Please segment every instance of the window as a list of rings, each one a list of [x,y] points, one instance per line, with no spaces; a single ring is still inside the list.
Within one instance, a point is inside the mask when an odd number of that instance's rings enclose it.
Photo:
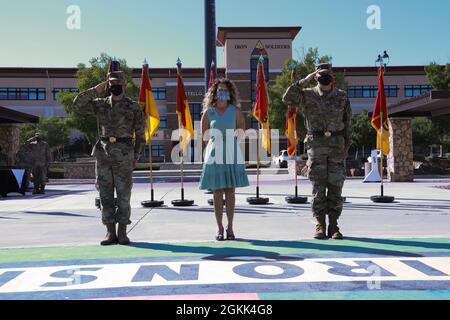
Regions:
[[[376,97],[377,93],[377,86],[350,86],[347,91],[349,99],[350,98],[372,98]]]
[[[52,90],[53,96],[53,100],[55,100],[55,102],[58,98],[58,94],[61,92],[78,92],[80,91],[76,88],[55,88]]]
[[[347,91],[349,99],[350,98],[376,98],[378,93],[378,86],[350,86]],[[388,85],[386,86],[385,87],[385,93],[386,97],[397,97],[399,88],[395,85]]]
[[[167,117],[165,116],[160,116],[160,128],[162,129],[166,129],[167,127]]]
[[[0,100],[46,100],[46,88],[0,88]]]
[[[165,147],[162,145],[152,145],[152,157],[164,157],[165,155]]]
[[[166,89],[164,88],[153,88],[153,92],[155,100],[166,100]]]
[[[405,88],[405,97],[414,97],[419,96],[426,93],[430,92],[432,90],[432,86],[428,85],[406,85]]]
[[[190,109],[191,117],[193,122],[197,121],[201,121],[201,119],[202,105],[198,103],[192,103],[188,105],[190,105]]]
[[[399,90],[398,86],[394,85],[389,85],[385,86],[385,93],[386,97],[397,97],[398,95],[398,90]]]

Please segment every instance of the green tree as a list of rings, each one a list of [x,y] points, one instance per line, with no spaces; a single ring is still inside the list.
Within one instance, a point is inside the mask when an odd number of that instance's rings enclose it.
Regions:
[[[424,117],[417,117],[412,120],[413,142],[415,146],[427,147],[436,143],[436,136],[437,132],[436,128],[431,119]]]
[[[77,94],[78,93],[61,93],[57,96],[59,101],[63,106],[68,114],[67,123],[71,128],[76,129],[84,133],[89,143],[93,145],[97,138],[97,122],[95,116],[87,116],[79,114],[73,110],[73,101]],[[77,80],[78,78],[78,88],[80,92],[87,90],[106,80],[109,63],[111,57],[105,53],[101,53],[100,57],[94,57],[89,62],[91,67],[87,67],[83,64],[78,64]],[[126,60],[122,59],[118,59],[121,65],[121,69],[126,75],[126,92],[127,96],[133,99],[137,98],[139,92],[139,88],[135,84],[132,79],[132,69],[127,66]]]
[[[33,137],[38,130],[42,132],[43,138],[49,145],[50,149],[56,152],[60,158],[64,146],[70,144],[69,132],[69,128],[64,120],[54,117],[45,118],[41,117],[38,124],[25,124],[21,126],[20,131],[20,139],[22,143],[26,142],[29,138]]]
[[[352,121],[352,135],[353,147],[358,149],[363,147],[368,149],[366,150],[373,150],[376,146],[376,130],[372,127],[371,122],[371,117],[369,117],[369,112],[365,108],[359,115],[353,114]]]
[[[444,67],[434,62],[429,65],[425,67],[425,70],[429,81],[435,90],[450,90],[450,63],[447,63]]]
[[[450,63],[448,63],[444,66],[438,64],[434,62],[424,68],[427,74],[428,80],[435,90],[450,90]],[[433,132],[434,142],[429,143],[430,145],[438,143],[447,147],[450,146],[450,115],[442,116],[430,118],[433,125]]]
[[[269,111],[269,121],[272,129],[279,129],[282,136],[284,134],[285,130],[287,107],[282,101],[283,96],[288,87],[291,83],[291,65],[293,61],[296,65],[296,78],[299,79],[305,78],[309,74],[315,71],[315,65],[319,63],[331,63],[331,57],[327,55],[320,56],[318,48],[309,48],[303,58],[298,61],[291,59],[287,61],[280,75],[276,79],[275,83],[268,88],[269,98],[270,98]],[[299,140],[302,141],[306,134],[306,129],[304,128],[302,115],[298,113]],[[345,83],[343,75],[339,74],[336,74],[336,84],[338,88],[345,89]],[[311,86],[317,85],[316,81],[312,81]]]

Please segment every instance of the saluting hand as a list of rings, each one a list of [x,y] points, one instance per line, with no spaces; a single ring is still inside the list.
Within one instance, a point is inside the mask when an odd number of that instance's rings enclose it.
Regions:
[[[106,89],[108,85],[109,81],[105,81],[101,83],[96,86],[95,89],[99,94],[106,92]]]

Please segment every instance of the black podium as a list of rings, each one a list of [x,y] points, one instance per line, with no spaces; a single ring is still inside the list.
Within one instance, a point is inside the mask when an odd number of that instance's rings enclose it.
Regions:
[[[6,197],[10,193],[19,193],[25,195],[26,193],[29,173],[28,169],[18,168],[8,168],[2,167],[4,168],[0,168],[0,196]]]

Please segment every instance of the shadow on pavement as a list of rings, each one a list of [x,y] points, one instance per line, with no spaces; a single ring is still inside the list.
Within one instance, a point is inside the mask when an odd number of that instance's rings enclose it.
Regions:
[[[296,252],[296,249],[301,250],[305,249],[310,250],[316,250],[319,252],[309,252],[314,254],[323,251],[339,253],[345,253],[368,254],[382,256],[407,257],[423,257],[420,254],[395,250],[363,247],[352,245],[348,245],[343,242],[339,245],[329,244],[307,241],[274,241],[243,239],[239,239],[233,243],[245,242],[258,247],[268,247],[288,249],[293,249],[291,253],[283,254],[273,251],[234,247],[224,247],[192,246],[170,244],[146,243],[140,242],[131,244],[131,247],[153,250],[169,251],[173,253],[187,253],[211,255],[202,259],[208,260],[233,261],[246,261],[245,257],[251,258],[255,262],[255,258],[259,258],[263,261],[268,259],[273,260],[302,260],[302,254],[306,254],[304,251]],[[418,246],[431,248],[448,249],[449,245],[441,244],[424,243],[415,241],[409,243],[405,241],[385,240],[387,242],[383,244],[405,246]],[[346,238],[353,241],[372,242],[383,243],[384,239]]]
[[[77,214],[62,212],[41,212],[29,211],[25,211],[24,214],[42,215],[55,216],[74,217],[96,218],[98,217],[96,217],[85,215]]]
[[[230,247],[222,247],[222,248],[202,246],[202,245],[195,246],[191,246],[171,244],[150,243],[138,242],[131,242],[130,247],[153,250],[168,251],[175,253],[188,253],[210,255],[212,255],[206,259],[213,260],[222,260],[221,257],[246,256],[269,257],[278,257],[280,256],[277,252],[259,250],[242,248]],[[217,259],[211,259],[211,257],[217,257]],[[294,259],[299,260],[299,257]]]
[[[340,245],[326,244],[327,240],[323,240],[324,244],[318,242],[292,241],[276,241],[254,240],[242,240],[256,246],[271,247],[289,248],[296,249],[301,249],[331,251],[341,253],[350,253],[369,254],[385,256],[419,257],[423,255],[413,253],[393,250],[373,248],[364,247],[356,246],[341,244]],[[332,239],[328,241],[332,243]]]
[[[352,237],[347,237],[346,239],[355,241],[371,243],[384,244],[388,245],[405,246],[418,247],[430,249],[443,249],[450,250],[450,243],[442,243],[426,242],[414,240],[402,240],[380,239],[368,238]]]

